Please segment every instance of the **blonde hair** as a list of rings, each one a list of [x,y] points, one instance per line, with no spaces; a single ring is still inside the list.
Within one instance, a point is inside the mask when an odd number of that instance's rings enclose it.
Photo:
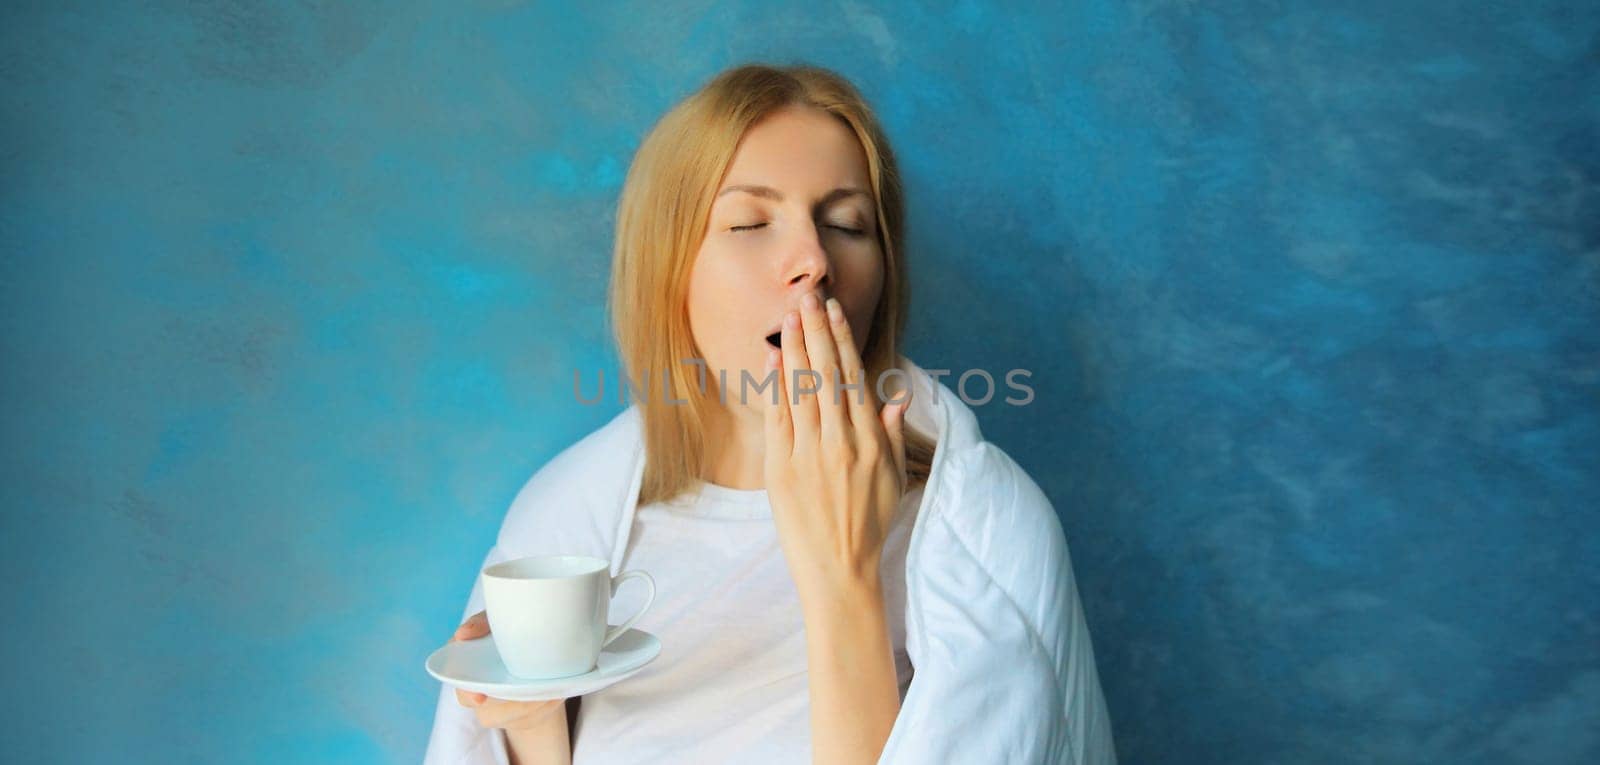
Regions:
[[[835,116],[856,135],[864,150],[877,207],[879,244],[884,258],[884,284],[870,334],[861,350],[869,392],[884,371],[895,366],[907,310],[909,280],[901,257],[904,226],[903,192],[894,156],[876,117],[856,89],[844,77],[820,67],[749,64],[726,70],[667,112],[646,136],[633,159],[618,201],[614,256],[608,297],[612,327],[627,383],[640,397],[646,463],[638,500],[640,505],[671,498],[698,485],[704,473],[704,424],[709,408],[720,405],[701,377],[704,367],[682,361],[699,357],[686,314],[689,271],[706,230],[714,194],[746,130],[771,113],[790,106],[815,107]],[[908,489],[927,478],[936,443],[905,423]],[[669,383],[660,398],[650,395],[651,389]],[[668,393],[681,403],[667,402]]]

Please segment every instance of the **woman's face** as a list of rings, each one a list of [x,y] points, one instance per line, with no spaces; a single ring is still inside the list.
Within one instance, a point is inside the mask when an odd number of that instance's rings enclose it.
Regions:
[[[692,264],[688,294],[690,329],[708,367],[708,391],[716,391],[719,370],[726,370],[725,399],[731,407],[740,405],[741,370],[748,370],[754,380],[762,380],[767,353],[787,311],[800,309],[801,296],[816,289],[821,299],[838,298],[860,351],[868,339],[884,276],[875,209],[864,152],[852,131],[827,112],[808,107],[790,107],[773,113],[750,128],[741,141],[710,212],[709,227]],[[758,408],[771,399],[771,388],[759,394],[750,385],[742,403]]]

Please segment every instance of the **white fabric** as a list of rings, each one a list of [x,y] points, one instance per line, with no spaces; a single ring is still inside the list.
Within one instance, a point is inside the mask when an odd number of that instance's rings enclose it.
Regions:
[[[891,632],[898,623],[913,671],[879,763],[1062,763],[1102,765],[1116,763],[1111,729],[1065,538],[1053,508],[1035,482],[1003,450],[983,440],[972,411],[947,387],[902,356],[901,363],[916,389],[907,422],[939,440],[929,481],[902,516],[910,527],[902,561],[892,563],[903,578],[903,595],[892,607]],[[643,440],[636,404],[548,461],[519,491],[482,566],[527,555],[566,553],[593,554],[610,560],[613,575],[623,570],[639,508],[636,500],[643,469]],[[458,705],[451,687],[441,687],[426,765],[509,765],[502,731],[479,728],[473,710]],[[672,752],[636,751],[630,761],[720,762]],[[684,706],[660,700],[630,712],[672,718]],[[719,718],[723,725],[736,728],[755,710],[742,705]],[[578,717],[587,725],[591,701],[639,680],[645,673],[585,699]],[[483,608],[481,585],[475,581],[462,620]],[[647,671],[666,672],[669,637],[663,634],[663,654]],[[634,601],[622,599],[634,583],[619,592],[615,614],[627,614]],[[586,743],[582,728],[577,733],[575,764],[581,765]],[[695,596],[660,588],[655,611],[666,599]],[[715,726],[716,718],[684,725]]]
[[[804,625],[795,588],[781,551],[766,492],[705,484],[684,496],[638,508],[622,568],[647,570],[657,582],[658,597],[636,626],[660,637],[663,653],[641,672],[623,682],[584,697],[578,716],[573,762],[585,765],[639,765],[643,763],[811,763],[809,695]],[[887,602],[904,603],[903,559],[911,525],[901,522],[886,542],[885,557],[902,561],[880,569]],[[645,596],[644,588],[625,584],[613,602],[611,621],[616,622],[635,612]],[[903,618],[891,618],[891,637],[903,690],[910,677],[909,658],[905,655]],[[915,512],[915,496],[901,506]],[[889,607],[888,613],[903,616],[903,608]]]

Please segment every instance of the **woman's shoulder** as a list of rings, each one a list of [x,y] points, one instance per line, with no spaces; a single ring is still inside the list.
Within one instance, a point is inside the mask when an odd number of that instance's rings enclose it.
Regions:
[[[530,486],[564,482],[579,478],[595,470],[626,460],[640,443],[639,427],[639,414],[637,406],[630,406],[568,445],[547,461],[533,473],[528,482]]]
[[[618,512],[631,485],[639,451],[638,413],[636,407],[629,407],[567,446],[535,470],[518,491],[507,512],[500,533],[502,543],[548,535],[561,528],[606,529],[604,524],[596,524],[607,512]]]
[[[985,437],[974,411],[947,386],[919,372],[926,385],[918,394],[926,396],[918,425],[937,434],[937,445],[928,482],[929,489],[936,497],[933,508],[966,539],[997,543],[1003,548],[1009,541],[1006,537],[1046,533],[1061,534],[1060,523],[1050,502],[1033,477],[1005,450]]]
[[[1046,532],[1061,535],[1060,522],[1053,505],[1036,480],[1009,453],[993,442],[981,439],[965,445],[950,455],[938,480],[949,483],[940,487],[940,494],[948,495],[949,501],[940,504],[940,510],[952,524],[971,535],[987,537],[1027,536]]]
[[[980,602],[991,591],[1005,592],[1005,598],[1041,638],[1053,641],[1060,636],[1066,615],[1078,613],[1076,579],[1063,526],[1047,496],[1028,472],[1000,447],[984,439],[953,453],[937,480],[950,482],[936,489],[941,497],[926,508],[928,528],[913,537],[911,560],[933,563],[916,565],[907,574],[940,582],[922,591],[944,593],[933,600],[970,604]]]

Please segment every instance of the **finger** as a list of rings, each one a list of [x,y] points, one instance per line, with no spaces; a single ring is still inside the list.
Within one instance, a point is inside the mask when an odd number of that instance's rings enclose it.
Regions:
[[[541,701],[514,701],[491,698],[477,710],[480,726],[487,728],[529,728],[554,711],[555,707],[564,703],[564,699]]]
[[[852,329],[837,299],[830,298],[827,305],[831,328],[838,353],[840,365],[847,383],[863,387],[843,393],[846,401],[842,403],[846,408],[851,422],[861,435],[867,435],[861,430],[874,421],[873,412],[866,398],[864,381],[865,373],[864,365],[854,341]]]
[[[791,311],[784,319],[781,344],[782,348],[785,403],[788,407],[797,447],[801,442],[814,443],[818,440],[819,420],[815,392],[805,392],[816,386],[817,380],[808,372],[811,368],[804,340],[799,313]]]
[[[479,726],[490,728],[524,727],[552,711],[554,706],[565,700],[537,701],[514,701],[490,697],[476,708]]]
[[[564,706],[565,699],[528,702],[516,702],[511,710],[515,714],[504,721],[500,727],[525,730],[535,728],[550,715],[555,713],[558,707]]]
[[[882,411],[882,420],[885,431],[889,439],[896,471],[902,491],[907,480],[904,438],[904,415],[910,404],[911,389],[909,385],[901,397],[905,400],[898,403],[885,405]]]
[[[485,728],[501,727],[501,723],[507,717],[506,706],[509,702],[496,698],[478,694],[481,698],[480,702],[474,705],[479,724]]]
[[[766,454],[769,459],[769,464],[787,460],[792,452],[793,438],[788,407],[783,404],[785,393],[780,352],[775,348],[769,350],[763,374],[774,380],[774,395],[765,408],[764,417],[766,444]]]
[[[474,639],[490,633],[490,629],[485,611],[480,611],[469,618],[458,627],[450,642]]]
[[[848,413],[840,392],[842,369],[828,314],[824,311],[818,295],[814,292],[806,295],[802,301],[802,318],[807,356],[813,367],[822,377],[821,390],[817,398],[820,424],[820,436],[831,443],[847,435]]]

